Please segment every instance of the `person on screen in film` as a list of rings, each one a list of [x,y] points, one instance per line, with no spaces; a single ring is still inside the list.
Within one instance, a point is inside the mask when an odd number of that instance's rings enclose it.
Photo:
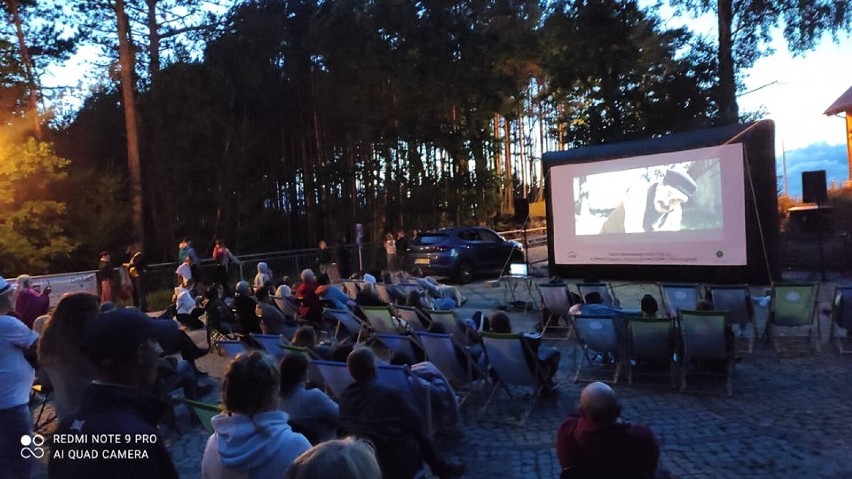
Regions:
[[[649,184],[637,185],[630,188],[622,201],[610,214],[605,221],[601,229],[601,234],[616,233],[636,233],[656,231],[677,231],[681,230],[682,212],[682,204],[688,201],[696,191],[697,186],[695,182],[687,173],[676,170],[670,168],[661,180]]]

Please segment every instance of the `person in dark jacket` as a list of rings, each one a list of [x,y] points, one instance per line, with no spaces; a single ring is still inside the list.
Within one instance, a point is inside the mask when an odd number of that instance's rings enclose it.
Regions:
[[[164,441],[158,436],[157,423],[166,411],[166,404],[145,394],[154,387],[161,348],[157,342],[152,320],[138,310],[128,308],[100,314],[88,327],[81,344],[81,352],[91,360],[96,370],[96,381],[87,388],[81,408],[61,421],[54,437],[63,437],[68,441],[53,441],[47,473],[51,479],[76,478],[109,478],[116,477],[136,479],[153,478],[172,479],[178,476]],[[94,437],[105,438],[109,440],[94,442]]]
[[[377,457],[384,479],[410,479],[422,468],[424,460],[436,475],[441,479],[461,476],[467,468],[463,465],[449,462],[440,456],[431,440],[427,436],[424,423],[413,405],[408,402],[397,389],[378,383],[374,353],[369,348],[358,348],[348,355],[347,362],[348,371],[355,381],[344,390],[339,400],[340,418],[340,427],[345,433],[369,439],[375,444]]]
[[[248,282],[243,280],[239,282],[236,287],[236,292],[234,300],[234,308],[236,309],[237,317],[241,331],[246,334],[252,333],[261,334],[260,319],[256,313],[257,301],[253,298],[250,286]]]
[[[114,268],[111,262],[111,258],[108,252],[105,251],[100,253],[98,268],[96,275],[99,290],[102,303],[111,302],[112,300],[112,296],[114,272]]]

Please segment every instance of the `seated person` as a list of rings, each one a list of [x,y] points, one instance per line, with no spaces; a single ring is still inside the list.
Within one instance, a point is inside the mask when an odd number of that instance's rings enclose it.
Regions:
[[[555,391],[558,385],[553,379],[557,370],[561,356],[560,352],[556,349],[551,347],[541,347],[541,335],[537,333],[521,333],[521,337],[527,346],[524,350],[530,354],[525,358],[532,369],[534,365],[533,361],[537,361],[538,368],[537,369],[539,375],[538,379],[544,387],[544,391]],[[511,322],[508,314],[502,311],[494,311],[488,318],[491,329],[494,333],[508,334],[512,334]]]
[[[388,304],[380,299],[374,283],[368,282],[365,281],[362,285],[360,290],[356,296],[355,302],[360,306],[388,306]]]
[[[342,290],[335,286],[330,284],[330,280],[328,274],[320,274],[317,280],[317,287],[316,292],[320,299],[320,300],[330,304],[333,309],[349,309],[350,298]]]
[[[257,351],[240,354],[226,369],[222,384],[222,401],[225,411],[213,417],[211,422],[215,431],[208,440],[202,459],[202,478],[221,479],[240,477],[255,478],[282,478],[292,462],[312,446],[302,434],[295,433],[289,425],[287,413],[278,410],[279,375],[272,357]]]
[[[434,277],[426,276],[426,277],[417,279],[417,283],[434,298],[448,298],[454,301],[456,307],[460,306],[466,302],[466,298],[463,297],[459,288],[453,286],[440,284]]]
[[[287,413],[289,417],[289,423],[302,433],[314,444],[337,438],[339,411],[338,405],[319,389],[306,389],[308,362],[304,355],[297,353],[290,353],[283,358],[280,364],[280,392],[279,409]]]
[[[319,297],[316,292],[317,286],[316,276],[311,269],[306,269],[301,272],[301,282],[296,290],[296,297],[299,302],[299,313],[301,321],[306,321],[317,326],[321,326],[323,308]]]
[[[428,328],[431,320],[425,309],[429,307],[429,305],[425,303],[425,299],[418,290],[409,290],[406,296],[404,305],[414,308],[417,312],[420,319],[424,326]]]
[[[656,440],[650,429],[644,425],[637,425],[618,421],[621,409],[614,391],[608,385],[598,382],[594,382],[585,387],[581,394],[578,412],[569,416],[560,426],[557,432],[556,443],[557,455],[563,471],[571,471],[576,477],[610,479],[633,478],[662,479],[670,476],[664,469],[658,468],[659,448]]]
[[[297,458],[288,471],[284,479],[313,479],[331,477],[338,479],[373,479],[381,477],[381,473],[372,444],[350,437],[341,440],[335,439],[318,444]]]
[[[329,360],[334,346],[331,344],[324,344],[318,343],[316,332],[312,326],[300,326],[294,334],[291,341],[291,345],[296,347],[305,348],[310,356],[315,359],[320,359]]]
[[[646,319],[650,319],[659,318],[659,310],[658,303],[654,297],[649,294],[645,294],[641,299],[640,305],[641,313],[641,318]]]
[[[199,348],[186,332],[180,329],[176,321],[169,319],[153,319],[152,322],[155,328],[156,338],[163,351],[162,355],[173,355],[180,352],[182,359],[186,361],[191,370],[198,374],[200,373],[195,364],[195,360],[204,356],[209,353],[209,348]]]
[[[421,469],[425,461],[439,478],[444,479],[461,476],[466,469],[463,465],[450,463],[439,455],[433,442],[428,438],[422,421],[415,409],[397,389],[377,382],[376,360],[373,352],[367,348],[357,348],[347,357],[347,367],[355,382],[345,388],[340,398],[340,427],[344,433],[368,439],[374,443],[383,479],[410,479]]]
[[[297,328],[298,324],[294,318],[289,318],[282,313],[272,302],[268,289],[264,286],[260,286],[255,289],[255,296],[258,300],[255,313],[260,319],[260,323],[261,329],[264,334],[271,334],[284,335],[290,338]]]
[[[257,303],[252,294],[248,281],[239,281],[236,287],[236,292],[234,300],[234,307],[237,313],[237,318],[242,332],[246,334],[252,333],[261,334],[260,320],[256,312]]]
[[[213,390],[213,386],[209,384],[205,385],[201,385],[198,381],[199,377],[198,371],[195,367],[194,362],[191,364],[186,360],[179,360],[174,357],[167,356],[159,359],[157,370],[156,391],[164,397],[179,387],[183,390],[184,398],[191,400],[197,400],[208,394]],[[164,351],[160,356],[166,356]]]
[[[429,393],[432,416],[432,430],[438,433],[453,436],[463,436],[460,411],[455,392],[449,382],[433,363],[426,361],[416,363],[404,353],[397,351],[390,356],[389,361],[391,365],[404,365],[409,366],[413,376]]]
[[[228,334],[240,331],[240,327],[238,322],[232,311],[220,297],[220,292],[221,286],[214,284],[207,288],[205,292],[205,297],[207,301],[204,308],[206,313],[208,328]]]
[[[198,318],[205,313],[204,309],[197,306],[197,301],[192,295],[191,291],[194,286],[191,280],[188,282],[184,282],[174,288],[174,300],[176,307],[176,320],[186,327],[191,330],[199,329],[204,327],[204,323]]]
[[[298,302],[292,293],[293,286],[291,283],[289,276],[284,276],[275,286],[275,293],[273,300],[280,310],[286,314],[289,311],[297,311],[299,306]]]

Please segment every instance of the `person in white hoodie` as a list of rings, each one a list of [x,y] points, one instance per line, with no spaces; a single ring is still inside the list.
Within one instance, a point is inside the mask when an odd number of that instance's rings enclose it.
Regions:
[[[222,399],[225,411],[212,418],[212,424],[215,431],[208,440],[202,460],[202,478],[207,479],[254,479],[281,478],[296,458],[312,446],[303,435],[294,432],[288,424],[288,414],[277,409],[279,376],[272,358],[258,351],[240,354],[228,367],[223,380]]]
[[[254,288],[266,286],[267,282],[271,282],[271,274],[268,267],[267,263],[263,262],[259,262],[257,265],[257,273],[253,281]]]

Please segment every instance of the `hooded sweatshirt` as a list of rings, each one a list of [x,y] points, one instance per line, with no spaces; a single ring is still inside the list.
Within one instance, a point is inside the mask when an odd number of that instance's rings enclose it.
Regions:
[[[265,285],[267,281],[270,281],[271,279],[269,272],[267,263],[263,262],[259,262],[257,265],[258,272],[255,277],[253,282],[253,286],[257,287]]]
[[[255,479],[280,478],[284,476],[291,463],[301,454],[312,446],[303,435],[294,432],[287,423],[288,415],[281,411],[268,411],[257,414],[252,417],[238,414],[221,413],[211,419],[215,432],[208,440],[202,461],[202,475],[204,479]]]

